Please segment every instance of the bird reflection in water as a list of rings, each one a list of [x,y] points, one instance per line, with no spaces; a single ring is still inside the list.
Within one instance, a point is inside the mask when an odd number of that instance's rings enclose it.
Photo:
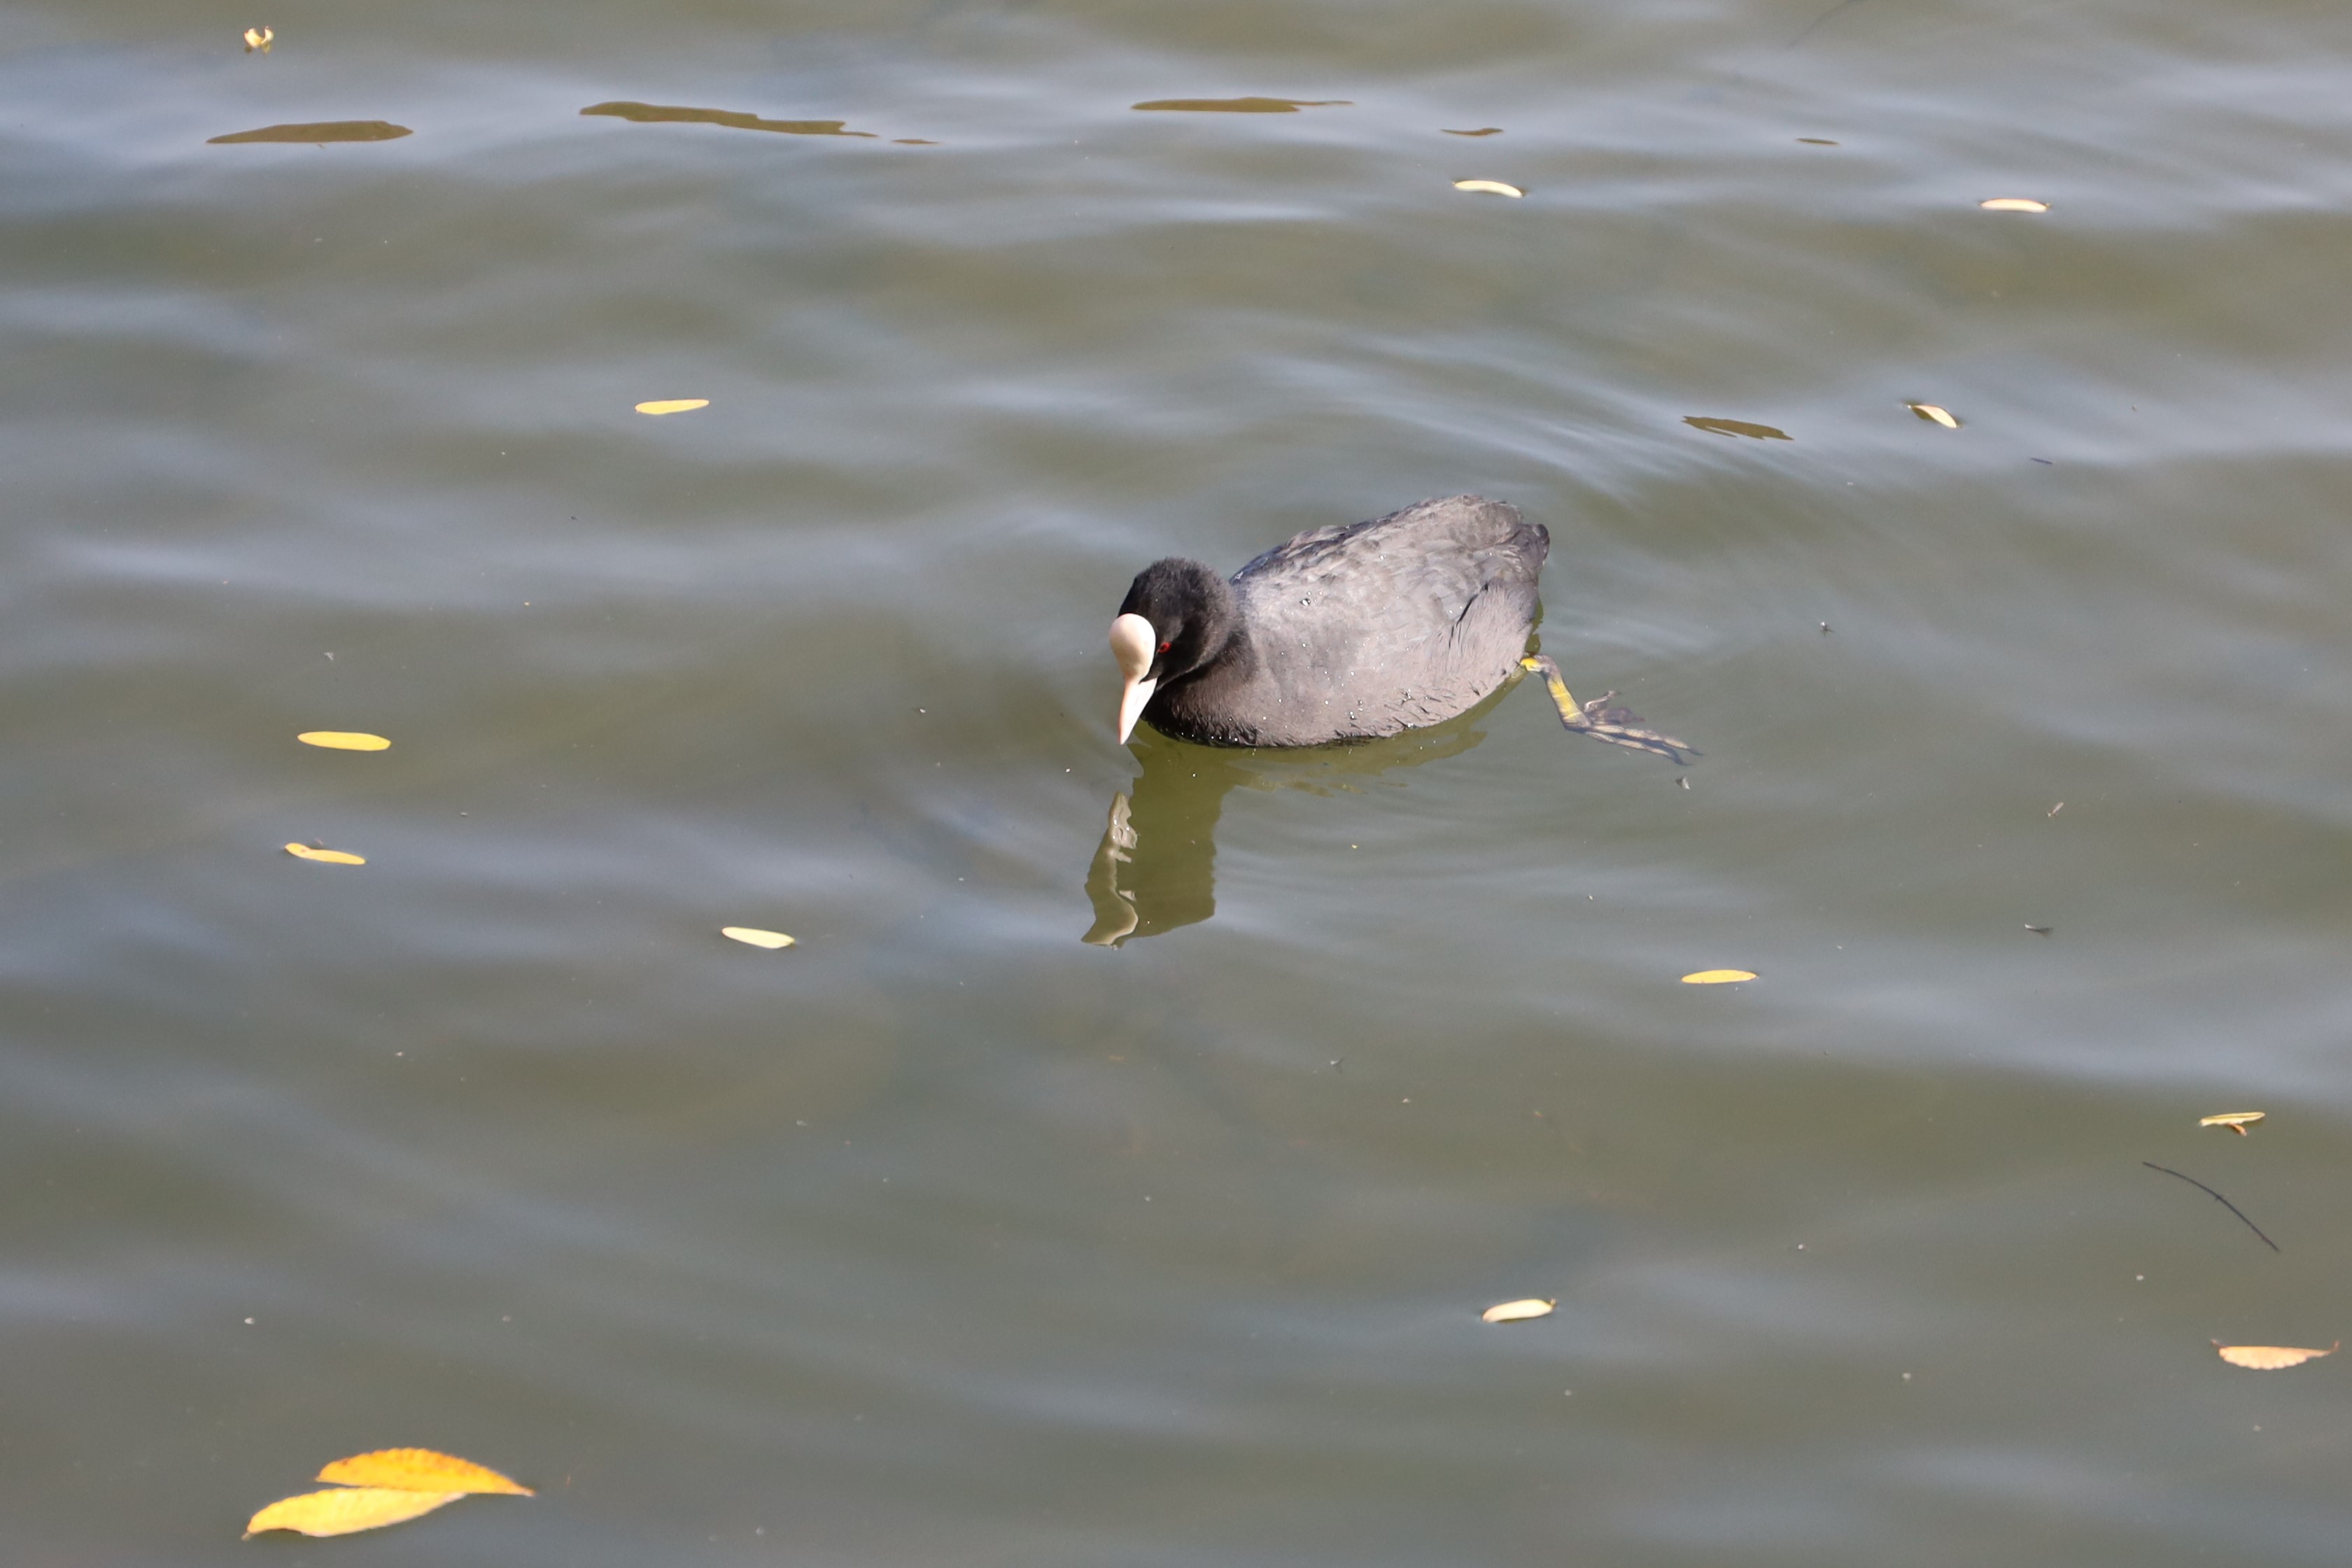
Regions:
[[[1207,920],[1215,914],[1214,835],[1227,796],[1239,786],[1267,792],[1297,790],[1324,795],[1356,792],[1368,784],[1403,786],[1388,774],[1465,751],[1486,738],[1480,722],[1504,693],[1498,692],[1474,710],[1440,725],[1376,740],[1302,749],[1229,749],[1194,745],[1139,728],[1130,747],[1142,770],[1110,803],[1108,826],[1087,873],[1086,887],[1096,915],[1083,941],[1110,946]]]

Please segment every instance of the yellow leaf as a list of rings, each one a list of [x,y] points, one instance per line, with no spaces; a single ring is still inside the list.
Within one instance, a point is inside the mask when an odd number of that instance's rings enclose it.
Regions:
[[[2050,204],[2031,198],[2012,197],[1985,199],[1979,204],[1982,210],[2001,212],[2043,213],[2050,210]]]
[[[288,1498],[261,1510],[247,1522],[247,1537],[269,1530],[288,1530],[316,1537],[337,1536],[394,1524],[424,1515],[462,1496],[462,1492],[427,1492],[382,1488],[331,1489]]]
[[[363,751],[380,751],[388,748],[391,743],[386,738],[370,734],[352,732],[314,731],[300,733],[296,738],[303,744],[327,748]]]
[[[1696,972],[1682,977],[1682,983],[1692,985],[1711,985],[1743,982],[1755,979],[1759,977],[1753,972],[1737,969],[1714,969]]]
[[[1942,406],[1927,403],[1913,402],[1906,405],[1919,418],[1937,423],[1945,428],[1958,430],[1960,426],[1960,422]]]
[[[2273,1370],[2294,1366],[2309,1360],[2331,1354],[2340,1344],[2320,1349],[2268,1346],[2226,1345],[2216,1340],[2214,1343],[2221,1358],[2234,1365],[2255,1370]]]
[[[1454,181],[1454,188],[1465,192],[1495,194],[1516,198],[1524,197],[1525,190],[1502,182],[1481,179],[1465,179]]]
[[[358,866],[366,863],[362,856],[344,852],[315,847],[297,842],[290,842],[284,846],[286,852],[298,858],[323,863]]]
[[[1792,440],[1786,433],[1775,427],[1755,423],[1707,416],[1685,416],[1684,423],[1698,429],[1729,435],[1762,439]]]
[[[362,121],[311,122],[279,124],[207,139],[207,144],[261,143],[312,143],[388,141],[412,135],[411,129],[382,120]]]
[[[1488,1323],[1498,1323],[1538,1319],[1552,1314],[1556,1306],[1556,1301],[1538,1299],[1528,1299],[1498,1304],[1488,1309],[1482,1314],[1482,1321]]]
[[[795,938],[782,933],[750,927],[728,926],[721,929],[722,935],[737,941],[763,948],[777,949],[795,945]]]
[[[247,53],[258,51],[266,55],[269,53],[274,37],[274,30],[267,26],[246,29],[243,36]]]
[[[2224,1126],[2242,1136],[2246,1135],[2246,1125],[2263,1120],[2266,1113],[2260,1112],[2242,1112],[2214,1114],[2201,1118],[2198,1124],[2201,1126]]]
[[[415,1492],[494,1493],[530,1496],[536,1493],[507,1477],[468,1460],[425,1448],[398,1448],[366,1453],[330,1463],[319,1473],[317,1479],[362,1487],[402,1490]]]
[[[700,409],[709,405],[709,399],[683,399],[650,401],[635,404],[635,411],[644,414],[657,416]]]

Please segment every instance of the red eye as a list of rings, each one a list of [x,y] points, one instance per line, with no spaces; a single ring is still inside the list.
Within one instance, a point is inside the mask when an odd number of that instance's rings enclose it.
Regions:
[[[1172,642],[1163,641],[1158,645],[1158,652],[1164,653],[1170,651],[1172,646]]]

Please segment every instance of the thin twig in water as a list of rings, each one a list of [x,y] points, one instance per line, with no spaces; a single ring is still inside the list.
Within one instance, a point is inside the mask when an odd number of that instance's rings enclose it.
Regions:
[[[2178,1171],[2149,1162],[2142,1162],[2148,1168],[2170,1175],[2188,1182],[2212,1197],[2243,1222],[2261,1239],[2275,1252],[2282,1250],[2265,1233],[2222,1195],[2202,1183]]]

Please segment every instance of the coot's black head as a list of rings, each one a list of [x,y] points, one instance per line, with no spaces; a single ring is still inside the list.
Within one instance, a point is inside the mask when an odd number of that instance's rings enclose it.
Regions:
[[[1156,690],[1166,684],[1185,679],[1214,661],[1225,649],[1239,622],[1233,593],[1227,581],[1199,562],[1171,557],[1154,563],[1136,576],[1111,629],[1110,644],[1126,679],[1118,722],[1118,740],[1125,743]]]

